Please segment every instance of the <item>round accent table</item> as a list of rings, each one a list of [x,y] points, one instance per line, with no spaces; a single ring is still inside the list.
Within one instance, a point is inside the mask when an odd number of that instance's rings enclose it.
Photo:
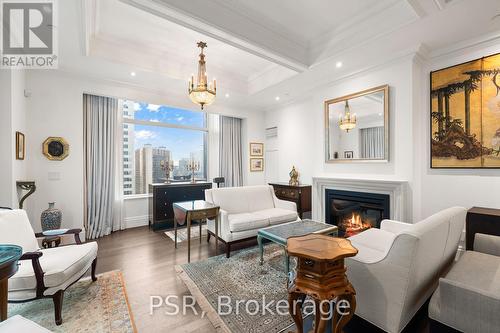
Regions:
[[[18,261],[22,255],[22,248],[18,246],[14,245],[0,245],[0,321],[7,319],[7,311],[8,289],[8,279],[16,273],[18,269]]]

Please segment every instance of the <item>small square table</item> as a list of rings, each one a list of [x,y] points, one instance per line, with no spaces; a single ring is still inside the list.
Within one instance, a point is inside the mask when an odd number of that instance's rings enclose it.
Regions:
[[[219,213],[220,207],[206,201],[200,200],[196,200],[194,201],[189,201],[173,203],[174,219],[175,248],[177,248],[177,224],[183,225],[187,224],[188,255],[188,262],[190,262],[190,249],[191,227],[191,220],[198,220],[215,219],[215,236],[216,256],[218,251],[218,229]],[[202,239],[201,228],[201,221],[200,224],[200,244]]]
[[[263,257],[264,249],[262,240],[266,239],[278,244],[285,248],[287,243],[288,238],[292,237],[303,236],[309,234],[315,234],[332,235],[336,237],[338,234],[338,230],[337,226],[327,224],[306,219],[306,220],[291,222],[265,228],[258,230],[257,239],[259,245],[260,257],[260,264],[263,265]],[[285,252],[286,262],[286,273],[289,274],[289,257]]]

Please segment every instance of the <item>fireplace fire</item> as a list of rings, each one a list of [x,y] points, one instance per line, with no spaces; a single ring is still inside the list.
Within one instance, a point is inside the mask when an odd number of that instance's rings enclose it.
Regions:
[[[380,224],[383,219],[387,219],[390,215],[389,208],[390,196],[384,194],[348,191],[342,190],[326,189],[325,197],[326,201],[326,223],[338,226],[338,233],[339,237],[350,237],[371,228],[380,228]]]
[[[351,216],[343,219],[342,220],[338,227],[344,231],[344,237],[350,237],[368,229],[372,228],[372,224],[367,222],[363,221],[361,214],[353,212]]]

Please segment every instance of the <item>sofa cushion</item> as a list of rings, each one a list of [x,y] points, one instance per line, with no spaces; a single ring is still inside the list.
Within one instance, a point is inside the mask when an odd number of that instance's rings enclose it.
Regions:
[[[79,245],[71,245],[54,248],[44,249],[40,251],[44,254],[39,259],[41,267],[44,272],[44,283],[46,287],[55,287],[60,285],[75,274],[80,271],[97,256],[97,242],[90,242]],[[31,260],[22,260],[17,273],[9,279],[9,291],[31,289],[36,289],[36,281]]]
[[[269,218],[263,217],[256,214],[250,213],[243,213],[239,214],[232,214],[228,215],[229,225],[231,232],[238,232],[248,230],[252,230],[261,228],[269,226]]]
[[[224,210],[231,214],[249,213],[260,210],[274,208],[274,201],[271,187],[267,185],[262,185],[256,186],[235,187],[211,189],[211,196],[213,203],[220,206]]]
[[[292,222],[296,220],[298,216],[296,212],[280,208],[273,208],[257,211],[254,214],[259,216],[263,218],[269,218],[270,225],[274,225],[288,222]]]

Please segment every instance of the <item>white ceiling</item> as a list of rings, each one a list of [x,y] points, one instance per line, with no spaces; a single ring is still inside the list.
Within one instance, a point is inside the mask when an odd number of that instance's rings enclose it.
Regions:
[[[252,0],[67,0],[59,2],[60,37],[59,56],[61,70],[91,77],[129,84],[163,94],[185,96],[188,76],[196,71],[198,50],[195,43],[201,39],[209,43],[206,52],[209,77],[217,77],[220,94],[230,93],[231,99],[218,98],[217,105],[259,110],[272,108],[293,99],[298,99],[320,86],[413,50],[426,51],[431,57],[462,41],[481,38],[500,38],[500,19],[492,20],[493,16],[500,13],[500,0],[490,0],[468,0]],[[343,61],[343,68],[335,68],[336,61]],[[131,71],[137,72],[136,77],[129,76]],[[281,97],[279,102],[275,100],[276,95]]]

